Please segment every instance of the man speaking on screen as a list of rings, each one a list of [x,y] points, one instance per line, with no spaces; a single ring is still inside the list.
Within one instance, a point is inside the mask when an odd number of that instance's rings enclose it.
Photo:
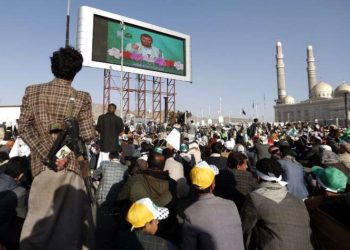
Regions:
[[[126,51],[137,54],[141,54],[142,55],[142,59],[143,61],[154,62],[158,58],[163,58],[163,54],[161,50],[158,48],[152,45],[153,41],[153,38],[149,35],[145,33],[144,33],[140,35],[140,43],[129,43],[126,47]]]

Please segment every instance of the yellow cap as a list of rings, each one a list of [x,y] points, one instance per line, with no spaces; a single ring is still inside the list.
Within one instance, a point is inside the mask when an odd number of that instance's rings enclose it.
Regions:
[[[213,183],[215,176],[218,172],[216,167],[214,166],[210,166],[204,161],[199,163],[199,164],[192,168],[190,175],[192,182],[193,186],[194,184],[198,189],[202,190],[207,188]]]
[[[145,224],[153,220],[154,219],[162,220],[167,218],[170,211],[166,208],[161,207],[157,207],[149,198],[144,198],[135,202],[130,208],[127,214],[126,220],[131,224],[133,228],[139,228],[145,226]]]

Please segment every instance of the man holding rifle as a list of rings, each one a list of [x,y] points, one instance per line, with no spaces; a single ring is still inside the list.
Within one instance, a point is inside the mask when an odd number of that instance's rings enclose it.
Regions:
[[[42,84],[28,86],[22,101],[21,113],[19,121],[19,132],[21,137],[29,146],[31,150],[31,168],[34,178],[29,196],[28,213],[23,226],[20,245],[21,249],[94,249],[92,214],[82,172],[86,172],[82,168],[84,157],[84,142],[90,142],[94,137],[94,130],[92,116],[91,96],[87,93],[75,90],[71,85],[76,74],[81,70],[83,59],[81,54],[72,47],[66,47],[54,52],[51,58],[51,70],[55,77],[52,81]]]

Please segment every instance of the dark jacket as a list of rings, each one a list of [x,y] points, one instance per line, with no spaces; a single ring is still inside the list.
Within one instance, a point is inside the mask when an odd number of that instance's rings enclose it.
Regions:
[[[114,114],[115,113],[105,113],[107,114],[100,115],[98,119],[98,124],[97,122],[96,130],[100,133],[101,141],[101,151],[104,152],[110,152],[115,151],[118,149],[119,139],[119,135],[124,129],[124,124],[122,119]]]
[[[168,172],[158,171],[147,169],[140,172],[132,176],[128,179],[121,192],[119,193],[118,200],[129,199],[132,203],[142,198],[149,198],[158,206],[164,206],[168,204],[172,200],[172,196],[169,187],[169,177]]]
[[[220,170],[218,175],[215,176],[215,188],[214,193],[215,195],[224,199],[232,200],[236,205],[239,211],[244,203],[245,197],[242,193],[237,190],[237,186],[234,174],[233,175],[232,170],[228,168],[224,170]]]
[[[247,129],[247,133],[250,138],[253,138],[257,131],[258,124],[254,122],[255,123],[251,124],[249,128]]]
[[[178,222],[176,218],[176,209],[177,205],[176,196],[176,182],[170,178],[168,172],[150,169],[142,170],[130,177],[119,194],[118,200],[124,200],[126,199],[134,202],[142,198],[150,198],[157,206],[169,208],[169,217],[166,219],[159,222],[157,235],[174,242],[178,242],[180,237],[180,230]]]
[[[307,250],[312,249],[310,238],[311,234],[309,215],[303,201],[288,193],[286,188],[281,186],[277,183],[265,182],[260,184],[260,188],[256,190],[248,195],[242,209],[242,221],[243,231],[246,249],[256,249],[283,250]]]
[[[234,169],[228,169],[233,173],[236,183],[236,188],[241,194],[246,195],[256,189],[258,185],[257,178],[253,176],[253,174],[249,171],[241,171]]]
[[[331,146],[333,152],[336,152],[334,153],[339,154],[340,150],[340,143],[339,138],[336,137],[331,135],[328,135],[327,138],[329,146]]]
[[[21,231],[25,216],[26,216],[27,207],[26,205],[27,191],[16,182],[9,176],[3,173],[0,173],[0,241],[9,249],[14,249],[18,248],[18,245]]]
[[[256,143],[254,145],[256,155],[255,159],[255,163],[259,160],[266,158],[270,158],[271,156],[271,155],[268,150],[270,146],[268,144]]]
[[[196,163],[195,158],[193,154],[184,154],[186,157],[181,156],[182,154],[176,154],[174,157],[174,159],[182,164],[183,166],[184,171],[184,175],[187,181],[190,183],[190,172],[192,168]]]
[[[140,230],[135,231],[131,232],[125,231],[120,231],[118,235],[118,245],[117,249],[134,250],[165,250],[170,249],[170,243],[166,240],[162,238],[155,235],[150,235]]]
[[[25,218],[27,211],[26,201],[27,197],[27,190],[24,188],[11,177],[3,173],[0,173],[0,191],[3,195],[4,194],[8,191],[9,191],[13,192],[16,196],[17,202],[16,200],[15,214],[16,216],[21,218]]]
[[[315,165],[319,166],[321,163],[321,151],[320,146],[319,144],[315,144],[309,149],[302,153],[301,158],[304,162],[305,160],[305,166],[310,167],[314,166]]]
[[[346,250],[350,249],[350,209],[349,200],[350,198],[345,195],[335,196],[334,197],[321,195],[319,196],[313,197],[305,201],[306,206],[310,214],[312,233],[312,240],[315,250],[327,250],[329,249]]]
[[[227,163],[226,165],[227,159],[228,158],[223,157],[219,154],[212,154],[208,157],[203,158],[203,161],[205,161],[210,165],[214,165],[219,169],[226,169],[227,167]]]

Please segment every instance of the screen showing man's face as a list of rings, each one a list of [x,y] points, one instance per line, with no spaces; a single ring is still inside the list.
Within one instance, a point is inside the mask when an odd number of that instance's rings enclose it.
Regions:
[[[97,62],[108,63],[116,65],[121,65],[121,50],[123,45],[123,65],[134,69],[147,70],[180,76],[186,76],[186,40],[182,38],[152,30],[130,24],[125,24],[123,44],[121,37],[121,25],[119,21],[95,15],[94,17],[93,40],[92,61]]]
[[[152,39],[149,37],[145,36],[141,36],[141,42],[144,47],[149,47],[147,48],[151,47],[152,43]]]

